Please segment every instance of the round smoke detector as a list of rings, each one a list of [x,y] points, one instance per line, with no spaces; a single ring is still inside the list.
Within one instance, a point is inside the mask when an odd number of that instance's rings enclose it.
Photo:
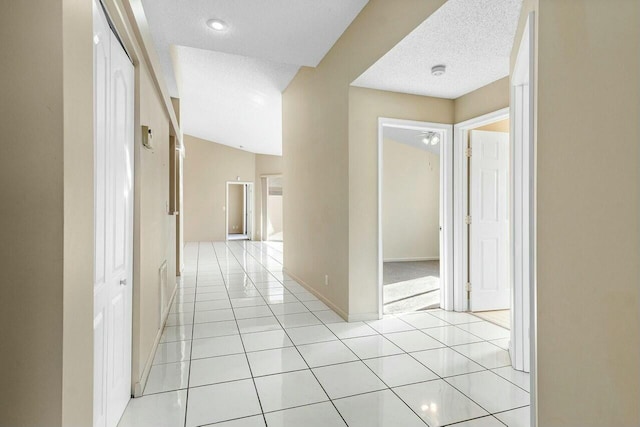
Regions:
[[[446,66],[444,65],[434,65],[431,70],[431,74],[435,76],[439,76],[443,75],[446,71]]]

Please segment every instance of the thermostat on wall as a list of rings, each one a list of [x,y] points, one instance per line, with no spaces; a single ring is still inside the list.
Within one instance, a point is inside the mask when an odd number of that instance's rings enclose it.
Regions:
[[[153,147],[153,139],[152,130],[147,126],[142,126],[142,143],[144,147],[148,149],[152,149]]]

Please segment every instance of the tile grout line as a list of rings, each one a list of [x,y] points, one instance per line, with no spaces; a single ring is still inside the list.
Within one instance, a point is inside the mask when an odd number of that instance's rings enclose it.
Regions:
[[[244,261],[244,264],[238,260],[238,255],[235,250],[227,244],[226,245],[232,255],[240,265],[243,269],[244,273],[239,273],[239,275],[246,276],[253,286],[258,292],[260,296],[255,296],[256,299],[260,298],[266,305],[266,306],[272,314],[286,335],[292,343],[293,346],[307,366],[309,371],[314,375],[314,377],[335,408],[337,409],[333,403],[333,399],[329,397],[324,388],[313,372],[313,369],[318,368],[338,365],[347,363],[351,362],[344,362],[334,363],[313,368],[309,365],[305,358],[301,354],[297,344],[295,344],[288,333],[287,329],[292,329],[306,327],[315,325],[303,325],[285,328],[280,318],[276,314],[273,310],[272,304],[268,304],[264,296],[256,286],[257,283],[271,283],[267,281],[263,282],[256,282],[250,277],[252,276],[256,277],[259,273],[264,275],[265,271],[271,276],[278,282],[279,282],[284,289],[289,292],[294,296],[296,300],[304,306],[308,311],[301,313],[292,313],[295,314],[305,314],[310,313],[321,323],[314,326],[323,326],[331,332],[335,336],[337,340],[344,345],[350,352],[354,354],[358,361],[365,364],[370,371],[378,378],[382,381],[381,382],[388,387],[385,389],[351,395],[335,399],[336,400],[343,399],[363,394],[375,393],[376,392],[388,389],[392,391],[403,403],[408,406],[409,405],[396,394],[392,387],[390,387],[374,372],[371,369],[363,360],[368,360],[381,357],[389,357],[387,356],[378,356],[373,358],[363,359],[352,351],[350,347],[346,346],[342,338],[339,338],[333,330],[327,326],[332,323],[326,323],[321,319],[317,316],[315,311],[311,311],[304,303],[304,301],[299,300],[296,294],[290,292],[285,285],[286,280],[284,276],[284,272],[282,272],[284,278],[281,280],[274,276],[272,271],[264,265],[262,261],[258,259],[247,249],[246,244],[240,244],[237,246],[241,246],[240,250],[243,253],[240,255]],[[432,372],[428,367],[423,364],[419,360],[415,359],[412,354],[406,351],[397,345],[386,336],[385,333],[373,328],[375,335],[379,335],[384,339],[395,345],[402,352],[398,354],[406,354],[413,358],[412,359],[417,361],[420,365],[424,367],[431,372]],[[248,358],[248,352],[247,352],[242,338],[243,334],[240,332],[238,322],[235,313],[235,308],[246,308],[244,307],[234,307],[231,304],[231,308],[239,335],[242,343],[245,356],[249,365],[250,372],[251,376],[254,381],[254,388],[255,386],[255,378],[251,369]],[[193,339],[194,341],[193,333],[195,329],[195,312],[196,314],[195,303],[199,301],[197,301],[198,292],[197,290],[198,286],[198,282],[197,278],[200,272],[199,269],[199,263],[196,276],[196,293],[193,301],[194,305],[193,322],[191,326],[192,330],[192,335],[191,344],[193,347]],[[461,375],[466,375],[470,373],[465,373],[457,375],[445,377],[442,377],[434,372],[437,378],[443,380],[453,388],[483,409],[483,410],[487,410],[480,405],[468,396],[459,390],[454,386],[448,382],[445,378],[449,378]],[[247,255],[254,259],[252,262],[256,262],[262,266],[262,269],[260,270],[250,272],[245,269],[247,266]],[[483,368],[483,370],[477,372],[489,371],[493,374],[528,393],[528,392],[516,384],[503,377],[492,371],[492,369],[478,363],[478,367],[479,366]],[[411,327],[410,331],[414,330],[419,331],[433,339],[439,342],[439,340],[431,336],[424,331],[417,327],[408,323],[398,316],[391,316],[397,319]],[[459,327],[455,324],[451,324],[443,319],[440,319],[439,317],[432,315],[434,317],[448,324],[447,326],[453,326],[462,331],[468,333],[473,336],[475,336],[474,334]],[[477,363],[473,359],[469,359],[466,355],[462,354],[451,346],[442,343],[444,347],[442,348],[450,348],[455,351],[463,357],[470,360],[475,363]],[[481,340],[480,342],[486,342],[504,351],[503,349],[496,344],[485,339],[480,337],[477,338]],[[218,267],[222,273],[222,269],[220,266],[220,261],[214,246],[213,247],[215,256],[218,263]],[[503,411],[495,412],[500,413],[523,408],[530,405],[526,405],[521,407],[508,409]],[[228,301],[231,302],[228,289],[225,287]],[[224,275],[223,273],[223,280],[227,283],[226,275],[227,278],[231,274]],[[360,336],[358,337],[352,337],[344,338],[344,340],[355,338],[361,338],[365,336]],[[421,383],[417,382],[418,383],[404,384],[398,387],[406,386]],[[387,332],[386,334],[390,334],[400,332],[406,332],[404,331],[395,331],[393,332]],[[190,362],[194,359],[191,353],[190,358]],[[266,376],[274,375],[278,375],[278,372],[273,374],[265,375]],[[287,371],[290,372],[305,371],[304,370]],[[342,414],[338,411],[343,420],[346,423]],[[494,415],[490,411],[486,411],[490,415]],[[261,318],[259,317],[250,317],[246,319],[257,318]],[[282,312],[281,315],[285,316],[287,313]],[[203,322],[206,323],[217,323],[215,322]],[[198,245],[198,256],[200,248]],[[465,345],[467,344],[459,344],[458,346]],[[281,410],[292,409],[290,408],[286,408]],[[501,367],[496,367],[494,369],[498,369]],[[310,344],[318,344],[316,343],[307,343]],[[264,250],[260,252],[264,254]],[[282,304],[286,304],[283,300]],[[263,350],[261,351],[266,351],[271,349]],[[260,376],[257,378],[264,377],[265,376]],[[368,323],[364,322],[363,323],[368,325]],[[198,257],[198,264],[199,262],[199,255]],[[191,388],[189,385],[187,389]],[[265,414],[263,409],[263,416]],[[280,303],[275,305],[281,305]],[[202,311],[208,311],[207,309]],[[478,320],[482,322],[482,319]],[[235,335],[234,333],[229,335]],[[256,388],[256,394],[257,392],[257,386]],[[309,406],[307,405],[301,405],[304,406]],[[419,417],[417,413],[415,414]],[[421,421],[423,419],[420,417]],[[412,410],[414,413],[416,412]],[[259,400],[259,394],[258,397]],[[266,423],[266,417],[265,420]]]
[[[287,331],[280,320],[275,314],[269,305],[267,305],[278,323],[284,332],[288,339],[292,342],[293,346],[302,360],[303,360],[307,367],[309,372],[311,373],[318,384],[327,398],[334,408],[347,427],[349,427],[347,422],[342,415],[320,381],[318,379],[315,373],[310,366],[300,351],[295,343],[291,338]],[[326,402],[328,401],[323,401],[300,406],[298,407],[306,406],[310,406]],[[278,411],[290,410],[295,408],[283,408]],[[291,371],[287,372],[279,373],[281,374],[290,373]],[[266,415],[265,417],[265,424],[266,422]],[[318,321],[322,322],[319,318]],[[302,369],[301,372],[305,372]],[[297,370],[292,372],[298,372]],[[274,412],[279,412],[277,411],[271,411]],[[318,317],[314,315],[314,317]]]
[[[188,411],[189,394],[191,373],[191,369],[193,357],[193,334],[195,319],[195,302],[194,304],[194,310],[192,318],[192,326],[191,324],[192,332],[192,338],[190,342],[189,363],[189,371],[187,377],[187,386],[185,404],[185,413],[183,426],[186,427]],[[196,262],[196,277],[195,294],[197,297],[197,287],[199,270],[200,252],[200,243],[198,243],[198,248]]]
[[[263,407],[252,370],[250,362],[247,354],[245,345],[241,335],[237,317],[236,318],[235,310],[232,309],[232,311],[236,325],[238,329],[239,337],[241,344],[243,348],[245,358],[249,371],[259,405],[262,417],[266,427],[267,422]],[[218,266],[222,272],[219,259],[218,254],[214,246],[214,252]],[[229,303],[231,307],[231,298],[229,298]],[[226,245],[228,248],[228,243]]]

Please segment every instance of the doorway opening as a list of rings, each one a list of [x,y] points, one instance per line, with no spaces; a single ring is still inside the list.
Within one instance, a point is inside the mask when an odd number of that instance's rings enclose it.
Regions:
[[[283,179],[282,175],[262,176],[262,241],[283,242]]]
[[[479,317],[510,330],[511,289],[509,248],[510,242],[509,222],[511,200],[510,191],[510,130],[509,107],[501,110],[454,125],[456,142],[454,149],[456,192],[455,238],[456,246],[455,255],[456,259],[455,278],[456,298],[454,303],[456,311],[472,311]]]
[[[379,260],[379,314],[399,314],[437,308],[451,309],[452,296],[449,278],[451,239],[450,221],[452,217],[451,168],[451,125],[388,119],[381,118],[379,129],[379,182],[378,186]]]
[[[253,210],[253,183],[249,182],[227,182],[226,201],[226,219],[225,223],[227,240],[251,240],[253,226],[252,222]]]

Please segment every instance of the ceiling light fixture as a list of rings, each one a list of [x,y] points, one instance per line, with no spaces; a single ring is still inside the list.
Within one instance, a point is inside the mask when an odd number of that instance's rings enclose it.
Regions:
[[[442,65],[436,65],[431,68],[431,74],[434,76],[439,76],[443,75],[446,71],[446,65],[444,65],[440,64]]]
[[[437,145],[440,141],[440,137],[439,133],[431,131],[430,131],[423,134],[421,134],[421,141],[426,145]]]
[[[206,22],[208,27],[216,31],[223,32],[221,31],[226,31],[228,28],[228,24],[225,22],[219,19],[211,19]]]

